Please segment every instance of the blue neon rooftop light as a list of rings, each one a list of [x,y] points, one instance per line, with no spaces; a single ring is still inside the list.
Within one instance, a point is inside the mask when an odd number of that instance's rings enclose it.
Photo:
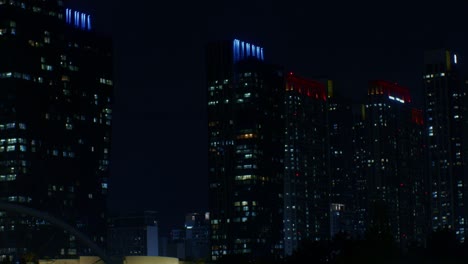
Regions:
[[[88,30],[91,30],[91,20],[90,15],[87,15],[87,20]]]
[[[263,48],[260,47],[237,39],[233,39],[233,57],[234,63],[245,59],[249,57],[253,57],[263,61],[264,59]]]
[[[65,19],[66,23],[72,25],[77,28],[79,28],[83,30],[91,30],[91,19],[90,15],[77,11],[73,11],[72,9],[66,8],[65,11]]]
[[[81,14],[81,21],[80,25],[81,23],[81,28],[84,29],[86,25],[86,23],[85,19],[86,15],[85,14]]]

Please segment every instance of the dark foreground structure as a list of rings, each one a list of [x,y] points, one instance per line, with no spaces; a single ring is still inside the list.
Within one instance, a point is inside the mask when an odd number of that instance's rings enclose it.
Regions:
[[[92,29],[92,20],[89,15],[69,9],[64,1],[1,1],[0,2],[0,52],[3,62],[0,66],[0,84],[2,91],[0,98],[0,200],[16,203],[48,213],[68,223],[90,237],[97,244],[104,246],[106,228],[105,201],[108,185],[113,91],[111,45],[110,40],[96,35]],[[69,257],[91,253],[87,247],[81,245],[73,234],[66,233],[41,219],[8,212],[0,212],[0,256],[15,259],[26,253],[32,253],[40,257]]]

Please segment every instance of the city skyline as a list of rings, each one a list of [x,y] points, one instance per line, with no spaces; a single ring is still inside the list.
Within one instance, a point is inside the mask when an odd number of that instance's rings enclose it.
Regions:
[[[463,240],[465,232],[464,157],[462,122],[465,116],[464,93],[466,73],[465,50],[459,47],[467,42],[452,24],[450,34],[436,26],[427,31],[355,30],[355,36],[327,25],[319,27],[312,23],[317,33],[301,35],[307,27],[294,22],[314,22],[296,6],[285,7],[275,2],[258,1],[251,5],[213,4],[200,13],[173,8],[161,8],[187,15],[184,25],[195,16],[202,16],[186,27],[176,24],[160,27],[168,15],[151,17],[150,4],[129,8],[124,20],[120,19],[114,25],[109,18],[119,13],[109,12],[101,16],[85,9],[64,8],[61,1],[54,2],[61,13],[43,11],[54,5],[45,2],[43,9],[20,2],[0,2],[7,14],[1,33],[13,62],[4,65],[4,71],[0,76],[6,87],[27,88],[42,86],[57,88],[58,94],[39,93],[37,89],[28,93],[6,92],[2,101],[4,140],[4,170],[3,181],[16,183],[18,175],[25,179],[33,174],[28,171],[40,172],[47,178],[33,177],[35,191],[47,185],[49,198],[29,197],[4,182],[8,202],[54,201],[57,214],[65,218],[73,214],[65,211],[96,208],[92,217],[86,216],[75,225],[92,229],[82,222],[104,222],[103,203],[89,202],[103,199],[109,188],[109,213],[156,211],[162,237],[183,224],[183,216],[189,213],[212,211],[213,221],[235,222],[219,229],[247,222],[251,215],[275,219],[260,229],[238,230],[233,232],[252,236],[244,241],[225,242],[223,232],[214,234],[220,242],[213,253],[218,256],[229,253],[281,252],[284,244],[292,243],[285,253],[290,255],[302,236],[318,240],[334,236],[330,226],[340,230],[347,201],[336,195],[331,204],[327,197],[328,154],[328,116],[326,91],[344,95],[361,105],[362,120],[350,127],[361,130],[359,146],[365,155],[357,154],[358,164],[368,168],[354,172],[375,181],[363,188],[369,199],[364,207],[364,223],[372,223],[374,214],[369,206],[372,202],[389,201],[391,212],[400,212],[397,219],[391,219],[395,239],[400,242],[425,233],[424,229],[414,229],[428,213],[424,213],[424,200],[413,194],[429,195],[433,207],[432,230],[447,225],[456,229],[458,239]],[[207,63],[219,57],[205,52],[208,42],[230,40],[226,49],[234,55],[234,62]],[[109,51],[101,52],[82,32],[95,30],[113,39],[114,61],[108,60]],[[423,191],[424,180],[409,175],[422,175],[420,145],[431,148],[430,193]],[[81,164],[69,174],[79,180],[63,183],[64,161],[76,156],[87,156],[88,167]],[[208,198],[222,179],[234,181],[222,187],[236,190],[228,200],[231,212],[223,216],[225,207],[213,207],[214,203],[226,203],[223,191]],[[208,144],[210,152],[222,151],[226,143],[236,153],[217,163],[208,163],[213,156],[206,157]],[[433,47],[446,48],[453,52],[438,53],[428,65],[422,52]],[[279,237],[275,232],[281,223],[275,214],[283,211],[289,236]],[[339,130],[334,153],[345,170],[350,169],[341,157]],[[78,30],[64,36],[61,27],[49,26],[61,21]],[[87,189],[76,194],[82,198],[77,207],[72,194],[61,203],[62,192],[74,193],[78,189]],[[417,48],[403,42],[398,33],[425,43]],[[429,139],[423,144],[422,115],[427,117]],[[42,155],[28,163],[22,153],[30,149]],[[20,50],[6,45],[17,38],[27,44]],[[288,10],[296,14],[280,23],[274,19]],[[56,17],[36,24],[21,15],[30,13],[37,19]],[[62,254],[74,255],[79,251],[71,241],[68,249],[62,249]],[[47,102],[43,112],[27,112],[39,102]],[[69,85],[102,88],[98,90],[69,90]],[[104,236],[95,230],[93,240],[104,241]],[[25,104],[13,104],[14,95],[24,99]],[[276,124],[284,115],[288,121],[283,128]],[[112,153],[110,178],[107,174],[110,148]],[[92,133],[82,132],[97,124],[101,127]],[[342,185],[335,193],[351,194]],[[411,101],[415,109],[398,108]],[[234,87],[242,87],[245,91],[228,93]],[[250,181],[258,191],[251,197]],[[450,106],[441,90],[451,95]],[[64,106],[73,102],[80,106],[72,109]],[[346,48],[333,44],[349,41]],[[220,65],[228,70],[217,76]],[[427,113],[421,113],[425,96]],[[114,83],[117,91],[112,95],[109,89]],[[217,105],[215,115],[209,115],[213,105]],[[456,204],[452,203],[455,189],[458,193]],[[289,110],[281,110],[283,98]],[[50,43],[57,44],[57,49],[47,49]],[[344,184],[348,181],[349,174],[335,173],[346,178]],[[58,128],[41,129],[50,123]],[[11,162],[14,153],[22,159]],[[112,137],[110,133],[111,114],[113,118]],[[219,130],[226,137],[218,141]],[[369,47],[366,43],[386,43]],[[232,170],[224,174],[224,168],[230,166]],[[259,118],[251,121],[250,114],[254,114]],[[97,175],[97,180],[82,175]],[[461,65],[461,74],[453,70]],[[243,18],[233,23],[229,18]],[[125,6],[119,2],[120,14]],[[45,82],[42,74],[53,81]],[[391,175],[399,177],[386,182]],[[305,150],[306,156],[295,155]],[[285,189],[281,193],[283,176]],[[329,209],[334,218],[328,219]],[[236,68],[231,75],[230,65]]]
[[[461,27],[465,18],[458,14],[465,4],[454,7],[422,7],[418,12],[391,7],[369,15],[355,7],[349,7],[349,14],[338,10],[332,15],[326,10],[336,10],[322,2],[312,9],[312,4],[283,6],[279,2],[257,1],[252,4],[252,9],[243,9],[247,2],[239,2],[235,5],[228,2],[207,2],[199,12],[189,11],[198,9],[194,3],[187,2],[184,10],[171,3],[158,4],[139,1],[128,7],[123,2],[101,1],[97,4],[75,1],[75,5],[84,4],[95,10],[96,28],[114,37],[116,54],[116,90],[114,142],[112,171],[115,176],[111,181],[115,188],[110,191],[113,207],[129,210],[136,204],[160,212],[162,226],[178,225],[186,212],[203,210],[207,203],[207,196],[198,190],[207,190],[206,171],[207,161],[203,158],[194,159],[189,158],[204,153],[206,144],[206,118],[204,114],[206,106],[202,49],[208,41],[237,37],[264,46],[269,61],[283,65],[290,70],[311,78],[321,75],[340,78],[349,84],[346,93],[365,96],[369,79],[396,81],[409,88],[417,101],[421,104],[422,99],[417,100],[417,94],[422,94],[422,47],[440,47],[459,48],[461,64],[465,59],[463,47],[468,42]],[[424,19],[444,10],[441,20],[435,21]],[[175,161],[180,158],[188,161],[186,168],[178,168]],[[391,25],[378,17],[398,17]],[[146,193],[156,193],[153,201],[146,201]],[[150,144],[140,139],[158,135]],[[172,198],[170,205],[165,198],[175,195],[186,198]],[[186,181],[183,187],[165,188]],[[126,175],[133,175],[134,182],[128,182]],[[300,10],[315,10],[313,14]],[[161,27],[167,19],[169,26]],[[173,102],[166,98],[179,98]],[[194,131],[188,135],[181,131]],[[155,30],[158,34],[146,34]],[[141,76],[136,81],[132,76]],[[345,19],[346,25],[338,21]],[[172,80],[179,80],[175,86]],[[163,126],[171,129],[160,130]],[[134,127],[143,128],[139,132]],[[182,17],[175,20],[172,16]]]
[[[369,80],[367,98],[351,104],[335,92],[335,81],[331,79],[313,80],[299,76],[280,66],[266,62],[264,48],[238,39],[210,43],[206,49],[206,58],[208,111],[209,209],[211,216],[211,259],[216,262],[224,255],[269,256],[274,257],[289,256],[305,241],[329,241],[339,232],[345,231],[355,239],[366,237],[373,231],[390,235],[403,253],[412,245],[424,246],[431,233],[445,227],[453,230],[458,240],[463,242],[465,238],[465,220],[468,216],[464,207],[466,196],[466,115],[466,75],[460,70],[459,55],[445,49],[425,51],[423,60],[425,101],[423,109],[414,106],[411,90],[394,82],[379,80]],[[342,108],[348,111],[334,114]]]

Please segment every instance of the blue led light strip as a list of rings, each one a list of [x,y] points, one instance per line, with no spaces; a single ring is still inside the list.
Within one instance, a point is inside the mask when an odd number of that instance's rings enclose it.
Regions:
[[[263,48],[260,47],[237,39],[233,39],[233,59],[234,63],[240,61],[249,57],[253,57],[263,61],[264,59]]]
[[[73,24],[74,26],[83,30],[91,30],[91,19],[90,15],[76,11],[71,12],[73,11],[71,9],[67,8],[65,10],[65,19],[66,23],[71,25]]]
[[[91,22],[90,15],[87,15],[87,29],[90,30],[91,30]]]

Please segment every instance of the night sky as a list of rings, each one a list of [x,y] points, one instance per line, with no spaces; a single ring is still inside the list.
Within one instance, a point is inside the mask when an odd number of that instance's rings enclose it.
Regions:
[[[282,65],[289,70],[306,77],[327,76],[338,80],[342,94],[358,98],[366,96],[368,80],[375,79],[394,81],[409,88],[416,104],[421,105],[422,52],[424,48],[446,47],[458,51],[461,64],[468,55],[468,3],[449,5],[447,1],[413,3],[409,6],[392,1],[379,1],[371,5],[349,1],[342,3],[335,1],[227,1],[217,0],[200,1],[98,0],[72,0],[71,7],[94,15],[94,26],[99,32],[113,37],[115,64],[115,96],[109,208],[117,212],[145,210],[158,210],[163,234],[169,229],[182,226],[185,213],[208,210],[207,155],[207,125],[204,70],[204,46],[208,41],[235,38],[263,46],[267,61]]]

